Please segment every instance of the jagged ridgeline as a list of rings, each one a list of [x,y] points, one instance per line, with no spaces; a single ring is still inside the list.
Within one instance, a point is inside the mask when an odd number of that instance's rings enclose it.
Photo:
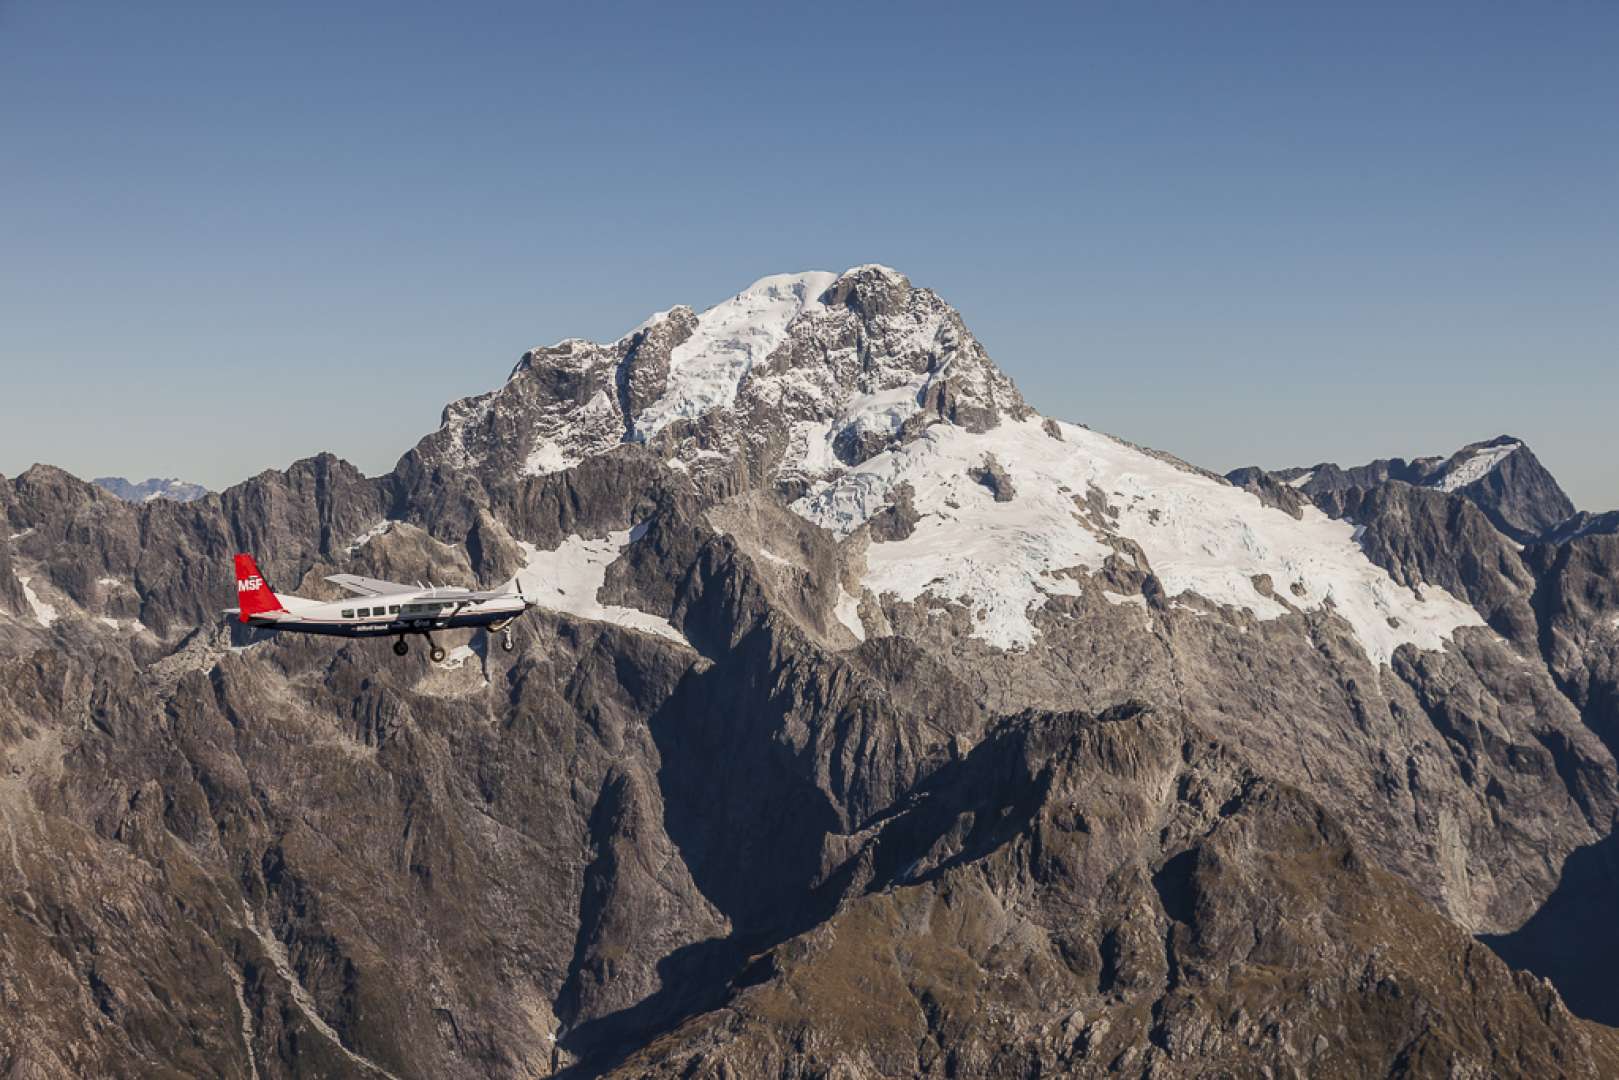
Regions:
[[[46,466],[0,484],[0,1076],[1252,1076],[1609,1076],[1619,1074],[1611,838],[1619,796],[1619,523],[1578,514],[1519,439],[1499,438],[1443,458],[1220,475],[1035,411],[944,301],[888,268],[765,278],[706,312],[675,306],[610,344],[571,340],[527,353],[501,388],[448,406],[442,423],[381,478],[322,455],[193,501],[129,501]],[[519,576],[540,602],[510,655],[469,639],[442,665],[371,642],[258,637],[223,622],[236,550],[254,551],[275,588],[331,598],[330,573],[481,587]]]

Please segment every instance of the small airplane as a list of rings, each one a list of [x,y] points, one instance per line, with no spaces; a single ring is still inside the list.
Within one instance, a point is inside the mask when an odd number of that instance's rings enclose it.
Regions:
[[[407,634],[426,637],[433,662],[442,662],[448,654],[431,636],[430,631],[481,627],[490,633],[501,633],[503,651],[512,651],[511,624],[534,603],[519,591],[502,590],[478,592],[460,588],[415,586],[348,574],[331,575],[325,579],[355,594],[350,600],[322,601],[276,593],[267,585],[251,554],[235,555],[235,575],[240,607],[226,609],[226,615],[237,615],[240,622],[263,629],[346,637],[398,636],[392,648],[399,657],[408,654]]]

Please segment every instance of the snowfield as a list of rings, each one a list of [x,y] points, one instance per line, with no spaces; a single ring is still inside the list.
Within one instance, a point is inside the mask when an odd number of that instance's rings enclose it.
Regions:
[[[59,616],[58,609],[53,605],[42,601],[31,586],[32,578],[27,576],[18,575],[17,579],[23,591],[24,597],[38,622],[45,627],[49,627],[55,623]]]
[[[804,312],[823,309],[818,299],[840,276],[833,273],[816,271],[765,277],[734,297],[702,312],[694,334],[671,352],[668,385],[664,394],[637,417],[636,428],[639,437],[649,438],[674,420],[699,416],[715,408],[731,405],[744,376],[786,340],[788,326]]]
[[[1269,619],[1330,604],[1348,621],[1373,664],[1387,663],[1401,643],[1438,650],[1458,627],[1484,624],[1476,610],[1432,585],[1419,597],[1370,561],[1355,542],[1353,526],[1308,507],[1302,522],[1268,507],[1246,491],[1187,470],[1074,424],[1057,424],[1061,440],[1046,433],[1042,419],[1009,420],[981,435],[947,424],[932,425],[919,439],[879,455],[793,504],[794,511],[844,537],[889,503],[898,484],[910,483],[920,520],[908,539],[869,546],[865,586],[910,601],[924,594],[961,602],[975,612],[974,635],[1000,649],[1027,647],[1038,633],[1030,617],[1052,595],[1072,595],[1076,582],[1058,573],[1071,568],[1097,570],[1114,549],[1103,540],[1108,535],[1134,540],[1172,598],[1186,592]],[[1017,491],[1011,502],[997,503],[988,489],[967,475],[991,453],[1008,473]],[[1077,505],[1094,487],[1113,511],[1099,528]],[[1259,594],[1253,578],[1269,574],[1277,599]]]
[[[1520,443],[1513,442],[1496,446],[1481,448],[1470,457],[1447,472],[1433,485],[1443,491],[1452,492],[1468,486],[1484,478],[1513,453],[1522,447]]]
[[[1437,587],[1403,588],[1363,554],[1353,526],[1306,507],[1302,521],[1264,505],[1252,494],[1078,425],[1053,423],[1034,414],[948,305],[889,268],[871,265],[836,274],[816,271],[767,277],[697,315],[690,336],[671,347],[659,396],[634,416],[622,415],[627,336],[608,346],[572,339],[526,354],[501,390],[450,405],[434,452],[437,464],[472,469],[493,454],[510,454],[506,468],[527,477],[559,472],[632,439],[657,445],[670,467],[698,482],[716,466],[764,449],[776,482],[805,493],[793,510],[846,538],[910,486],[919,518],[908,538],[868,546],[863,587],[908,602],[923,596],[961,603],[973,612],[973,636],[1001,650],[1028,648],[1039,636],[1035,616],[1052,595],[1078,596],[1089,574],[1134,543],[1178,607],[1197,609],[1189,594],[1266,619],[1330,606],[1347,621],[1373,664],[1387,663],[1402,643],[1439,650],[1459,627],[1483,625],[1478,612]],[[627,531],[601,541],[572,537],[553,552],[529,551],[528,574],[546,606],[683,640],[665,619],[596,601],[607,568],[631,537]],[[1446,491],[1476,482],[1518,448],[1511,444],[1480,450],[1441,478]],[[1004,502],[971,474],[994,459],[1005,472],[1013,497]],[[654,438],[677,421],[711,415],[715,422],[700,437]],[[841,593],[834,615],[861,638],[858,597]],[[860,304],[821,302],[841,282]],[[1103,594],[1110,603],[1141,604],[1142,597]],[[649,318],[639,330],[668,317],[672,309]],[[1254,581],[1263,574],[1272,582],[1265,594]]]
[[[631,608],[598,603],[597,595],[605,581],[606,571],[633,539],[640,535],[640,526],[597,539],[587,539],[574,534],[552,551],[541,551],[528,542],[519,542],[527,557],[525,568],[505,587],[520,588],[527,597],[542,607],[587,619],[608,622],[656,634],[690,647],[690,642],[667,619]]]

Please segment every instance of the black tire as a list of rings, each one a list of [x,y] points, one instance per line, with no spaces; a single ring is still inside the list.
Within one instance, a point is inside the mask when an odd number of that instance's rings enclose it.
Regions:
[[[443,662],[447,655],[447,651],[440,646],[434,645],[430,652],[430,657],[433,662],[438,663]]]
[[[407,642],[402,638],[393,643],[393,652],[399,656],[404,656],[408,653],[409,649]]]
[[[503,651],[510,652],[514,650],[514,642],[510,635],[502,635],[501,646]]]

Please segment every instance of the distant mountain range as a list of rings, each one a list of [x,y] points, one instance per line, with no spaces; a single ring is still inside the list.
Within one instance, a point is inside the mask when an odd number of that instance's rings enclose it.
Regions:
[[[770,276],[707,310],[669,307],[610,343],[571,339],[526,353],[499,388],[448,405],[441,424],[380,478],[323,454],[187,504],[160,497],[129,503],[45,465],[0,483],[0,866],[0,984],[28,1006],[0,1011],[0,1067],[22,1075],[683,1076],[1619,1076],[1615,839],[1619,773],[1619,514],[1579,515],[1522,441],[1504,435],[1439,458],[1234,472],[1228,477],[1034,409],[943,299],[888,267]],[[275,588],[326,597],[333,572],[473,586],[519,578],[541,608],[517,625],[517,652],[464,647],[443,666],[372,643],[266,637],[224,623],[235,550],[253,551]]]
[[[175,479],[149,479],[135,484],[122,477],[100,477],[91,481],[96,485],[107,490],[126,501],[138,503],[160,498],[183,502],[191,501],[205,497],[209,492],[204,486]]]

